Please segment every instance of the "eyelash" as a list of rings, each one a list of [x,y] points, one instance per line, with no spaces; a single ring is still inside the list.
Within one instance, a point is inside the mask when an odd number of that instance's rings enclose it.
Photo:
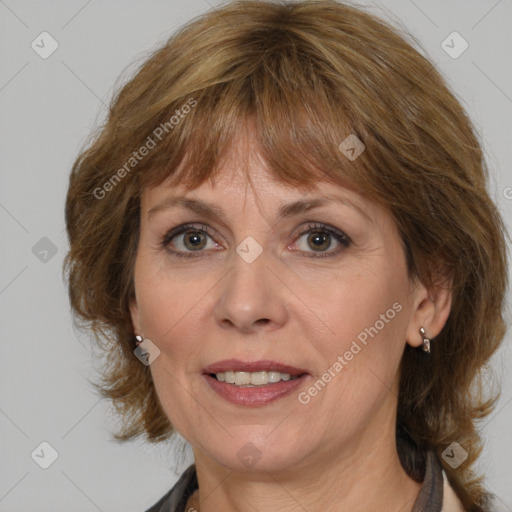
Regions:
[[[161,247],[174,256],[187,258],[196,257],[200,258],[206,256],[205,251],[189,252],[182,252],[171,250],[168,247],[172,239],[188,231],[203,232],[212,239],[208,226],[203,225],[199,228],[193,224],[185,224],[169,231],[162,239]],[[308,223],[306,229],[295,235],[299,239],[311,231],[317,231],[325,233],[335,238],[343,246],[347,248],[351,245],[352,241],[347,235],[340,231],[321,223]],[[313,256],[305,256],[313,259],[337,256],[343,249],[339,249],[332,253],[319,253]],[[304,251],[296,251],[300,253],[304,253]]]

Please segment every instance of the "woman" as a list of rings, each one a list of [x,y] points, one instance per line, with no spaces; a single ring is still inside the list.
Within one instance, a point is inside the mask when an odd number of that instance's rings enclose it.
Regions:
[[[70,245],[66,261],[72,307],[103,341],[106,357],[101,393],[113,401],[123,421],[117,440],[145,436],[150,442],[162,442],[176,430],[192,445],[195,463],[150,511],[348,510],[425,511],[493,510],[490,496],[474,468],[482,443],[474,421],[491,413],[496,397],[486,395],[481,371],[504,337],[503,307],[507,276],[504,225],[487,192],[485,160],[469,119],[437,71],[395,29],[361,10],[329,0],[281,3],[247,0],[227,4],[191,22],[152,55],[114,99],[106,125],[73,165],[65,213]]]

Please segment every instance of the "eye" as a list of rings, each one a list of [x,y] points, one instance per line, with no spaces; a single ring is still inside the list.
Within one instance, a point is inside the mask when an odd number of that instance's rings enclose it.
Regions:
[[[297,235],[305,248],[306,249],[299,249],[299,252],[303,252],[309,248],[313,248],[313,254],[306,256],[312,258],[319,258],[336,256],[343,250],[342,248],[334,251],[325,252],[332,246],[333,238],[335,242],[345,248],[348,248],[352,242],[350,238],[342,232],[334,228],[329,227],[323,224],[308,224],[306,230],[304,230]]]
[[[199,228],[193,225],[188,224],[177,227],[165,235],[162,241],[162,246],[174,255],[180,257],[201,257],[205,256],[203,249],[207,248],[207,238],[211,238],[208,227],[203,225]],[[177,245],[171,244],[178,249],[177,251],[170,249],[171,241],[176,238],[178,239]],[[218,244],[214,243],[214,248],[218,248]]]
[[[199,229],[196,225],[190,224],[186,224],[173,229],[166,234],[162,240],[162,247],[174,256],[181,257],[203,257],[207,255],[205,249],[213,249],[217,250],[221,247],[212,239],[208,226],[202,225]],[[333,240],[339,245],[345,248],[349,247],[352,242],[350,238],[342,232],[334,228],[321,224],[315,224],[309,223],[307,228],[295,235],[305,248],[291,249],[301,253],[311,253],[306,256],[310,258],[330,257],[335,256],[343,250],[338,248],[338,250],[325,252],[331,247]],[[208,247],[208,238],[212,241],[212,246]],[[308,247],[313,249],[313,251],[307,251]],[[172,242],[175,238],[178,242]]]

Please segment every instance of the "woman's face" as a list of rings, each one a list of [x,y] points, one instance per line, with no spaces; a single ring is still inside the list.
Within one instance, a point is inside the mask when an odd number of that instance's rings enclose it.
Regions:
[[[234,157],[227,160],[213,186],[207,182],[191,192],[165,184],[145,191],[141,199],[141,230],[134,275],[136,296],[131,308],[135,331],[156,345],[161,352],[150,368],[161,404],[175,428],[192,444],[196,455],[237,470],[279,470],[321,463],[394,434],[399,362],[407,339],[420,343],[415,316],[418,301],[407,277],[405,257],[396,227],[388,211],[353,191],[325,182],[308,192],[275,182],[256,158],[248,164],[251,186]],[[322,202],[321,206],[305,208],[309,201]],[[183,232],[176,228],[188,226]]]

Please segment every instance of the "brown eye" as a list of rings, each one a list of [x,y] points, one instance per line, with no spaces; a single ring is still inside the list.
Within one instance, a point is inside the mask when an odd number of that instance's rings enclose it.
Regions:
[[[324,231],[316,231],[310,233],[307,238],[307,242],[310,247],[314,248],[314,250],[323,250],[328,249],[331,243],[330,235]]]
[[[181,257],[202,257],[207,253],[203,250],[207,248],[208,239],[212,240],[212,248],[219,247],[213,241],[209,235],[207,226],[201,225],[201,228],[191,225],[183,225],[171,230],[170,232],[166,234],[162,241],[162,245],[167,251],[176,256]]]
[[[333,243],[343,246],[345,248],[349,247],[352,242],[350,238],[340,231],[320,224],[308,224],[308,229],[302,232],[297,236],[302,243],[302,248],[299,247],[299,252],[309,253],[308,256],[313,258],[334,256],[342,251],[339,249],[327,252]],[[313,254],[318,252],[318,255]]]
[[[199,250],[204,248],[205,244],[205,235],[198,231],[188,231],[183,234],[183,242],[187,249],[194,250]]]

